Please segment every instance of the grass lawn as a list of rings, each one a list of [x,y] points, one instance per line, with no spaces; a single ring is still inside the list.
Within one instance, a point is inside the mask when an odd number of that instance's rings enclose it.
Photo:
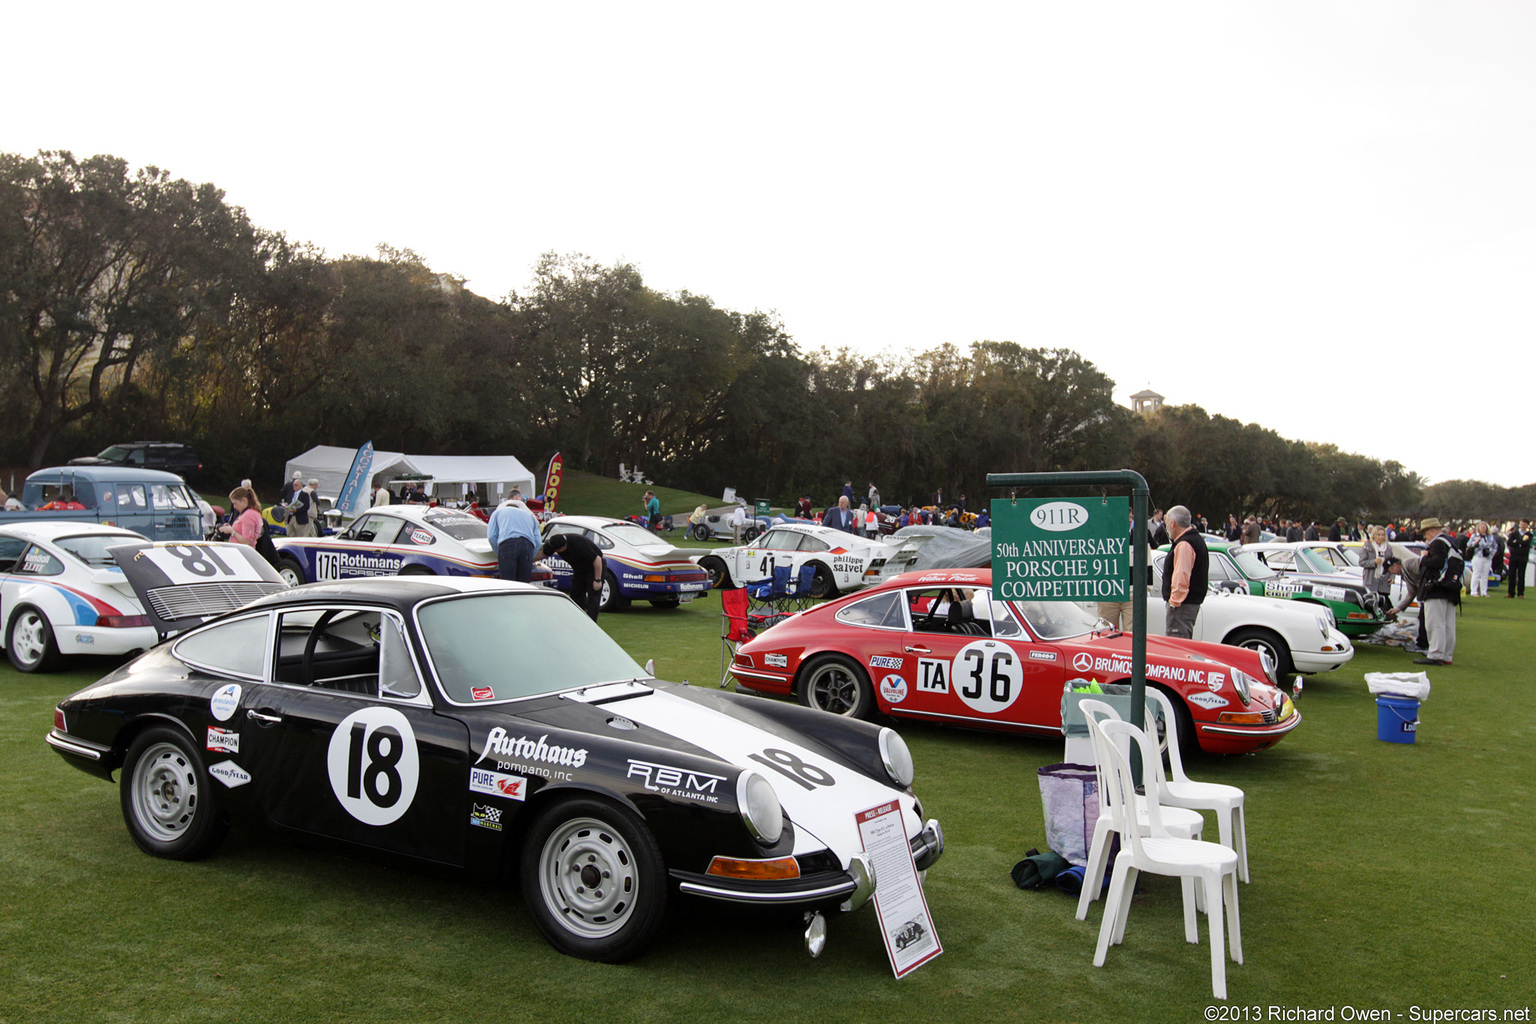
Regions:
[[[600,966],[557,955],[540,940],[514,888],[425,876],[237,830],[209,860],[185,865],[139,854],[122,825],[116,788],[66,766],[43,742],[55,701],[107,670],[102,662],[39,678],[0,667],[0,1022],[59,1021],[1200,1021],[1210,1000],[1209,949],[1183,943],[1177,882],[1145,878],[1124,941],[1101,970],[1091,965],[1102,903],[1081,923],[1068,896],[1015,889],[1008,871],[1029,846],[1045,846],[1035,769],[1060,759],[1061,743],[903,724],[927,811],[943,823],[949,847],[926,887],[944,954],[899,983],[891,977],[870,909],[831,919],[827,952],[814,961],[803,950],[796,921],[675,904],[672,922],[656,950],[628,966]],[[1407,654],[1364,646],[1345,670],[1309,680],[1299,703],[1306,721],[1276,748],[1253,756],[1191,760],[1193,775],[1245,788],[1253,882],[1240,888],[1245,964],[1228,966],[1231,1020],[1276,1020],[1269,1008],[1381,1010],[1410,1021],[1413,1009],[1524,1009],[1536,996],[1532,784],[1524,761],[1536,748],[1536,601],[1468,601],[1455,666],[1430,670],[1434,686],[1415,745],[1380,743],[1363,673],[1409,669]],[[712,596],[673,611],[641,605],[602,618],[603,627],[662,676],[712,686],[718,675],[718,598]]]
[[[567,514],[607,516],[620,518],[643,513],[642,498],[647,489],[654,491],[660,503],[662,514],[674,516],[677,531],[675,535],[680,541],[687,517],[701,503],[713,508],[726,504],[721,497],[653,485],[649,487],[583,472],[567,471],[564,476],[558,510]]]

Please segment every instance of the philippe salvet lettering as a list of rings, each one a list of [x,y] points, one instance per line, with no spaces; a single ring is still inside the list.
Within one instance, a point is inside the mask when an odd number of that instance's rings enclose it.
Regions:
[[[547,743],[547,733],[534,740],[525,737],[509,738],[504,728],[497,727],[490,731],[479,759],[486,760],[494,754],[497,758],[541,762],[554,765],[578,768],[584,765],[588,752],[585,748],[552,746]]]
[[[642,779],[644,787],[648,790],[711,803],[718,803],[717,786],[726,777],[707,773],[681,769],[671,766],[630,759],[627,777]]]

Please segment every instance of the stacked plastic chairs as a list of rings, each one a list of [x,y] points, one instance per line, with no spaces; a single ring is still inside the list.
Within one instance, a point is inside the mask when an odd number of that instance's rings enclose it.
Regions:
[[[1161,775],[1161,761],[1155,744],[1144,732],[1129,723],[1088,714],[1088,723],[1110,792],[1108,802],[1115,830],[1122,836],[1122,846],[1115,862],[1095,953],[1094,966],[1104,966],[1109,945],[1123,943],[1135,882],[1142,871],[1189,880],[1199,886],[1209,923],[1213,995],[1219,999],[1227,999],[1224,946],[1229,946],[1232,961],[1242,963],[1241,935],[1237,888],[1238,854],[1224,845],[1173,836],[1163,821],[1164,811],[1155,782]],[[1147,821],[1146,835],[1136,822],[1137,793],[1128,758],[1119,747],[1142,759]],[[1185,939],[1199,943],[1192,901],[1185,895]]]

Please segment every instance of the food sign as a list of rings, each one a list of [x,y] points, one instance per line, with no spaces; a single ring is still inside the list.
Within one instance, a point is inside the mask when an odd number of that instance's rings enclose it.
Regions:
[[[1034,500],[998,499],[991,501],[994,591],[1005,600],[1084,601],[1129,601],[1130,554],[1129,499],[1123,496]]]

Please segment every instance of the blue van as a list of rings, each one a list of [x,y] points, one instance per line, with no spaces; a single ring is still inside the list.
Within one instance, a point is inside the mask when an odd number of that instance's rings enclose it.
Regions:
[[[64,466],[39,470],[27,476],[21,496],[22,511],[0,511],[0,524],[23,521],[85,521],[118,526],[138,533],[153,541],[203,539],[200,507],[180,476],[166,472],[109,465],[105,466]],[[44,509],[47,504],[61,505],[71,501],[84,507]]]

